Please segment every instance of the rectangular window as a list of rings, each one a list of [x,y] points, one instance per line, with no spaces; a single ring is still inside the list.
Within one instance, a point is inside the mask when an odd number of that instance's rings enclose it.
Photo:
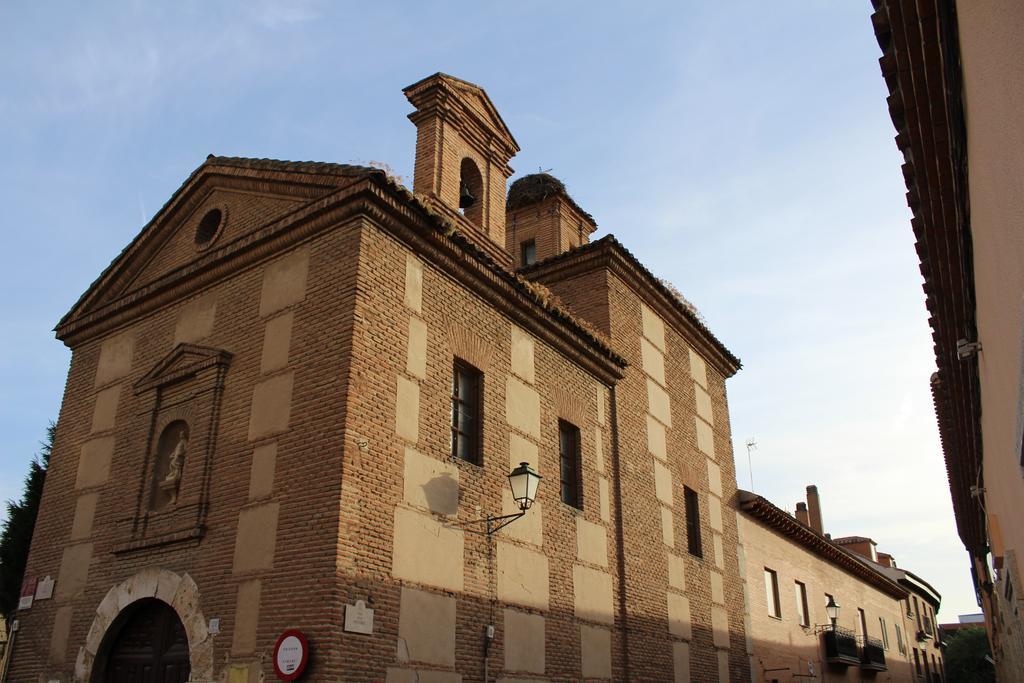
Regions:
[[[858,614],[857,627],[858,634],[862,639],[867,637],[866,618],[865,613],[863,609],[858,608],[857,610]]]
[[[906,653],[906,649],[903,637],[902,629],[899,623],[895,623],[895,628],[897,643],[898,650],[900,654],[905,655]]]
[[[776,618],[781,618],[781,613],[777,574],[774,570],[764,567],[764,574],[766,599],[769,615]]]
[[[482,423],[482,372],[461,360],[455,359],[453,367],[452,395],[451,400],[451,457],[482,465],[481,433]]]
[[[881,635],[882,637],[883,649],[888,650],[889,648],[889,641],[886,622],[884,618],[879,617]]]
[[[582,499],[581,490],[582,486],[581,473],[580,434],[578,427],[559,419],[560,478],[562,502],[582,510]]]
[[[702,544],[699,505],[698,496],[697,492],[687,487],[684,487],[684,495],[688,549],[689,553],[697,557],[702,557]]]
[[[535,240],[531,239],[521,243],[521,262],[523,266],[527,266],[536,262],[536,245]]]
[[[917,648],[913,648],[914,663],[916,675],[920,676],[922,672],[921,667],[919,650]]]
[[[913,602],[913,611],[915,615],[918,632],[923,630],[922,621],[918,603],[916,596],[912,596]]]
[[[810,625],[808,610],[806,585],[799,581],[795,581],[795,593],[798,622],[800,626],[807,627]]]

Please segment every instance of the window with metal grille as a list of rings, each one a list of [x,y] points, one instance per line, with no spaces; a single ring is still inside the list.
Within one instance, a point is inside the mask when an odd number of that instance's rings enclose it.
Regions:
[[[702,546],[700,516],[698,494],[693,490],[684,486],[684,496],[686,519],[688,550],[690,554],[698,557],[702,557]]]
[[[582,510],[582,493],[580,443],[580,433],[577,427],[563,420],[559,420],[560,481],[560,493],[562,502]]]
[[[478,465],[482,464],[481,434],[482,416],[482,392],[483,376],[479,370],[459,359],[455,359],[453,367],[451,406],[451,456]]]

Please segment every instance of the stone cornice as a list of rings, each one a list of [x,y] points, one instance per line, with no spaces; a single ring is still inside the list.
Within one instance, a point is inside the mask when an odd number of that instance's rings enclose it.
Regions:
[[[858,558],[801,523],[763,497],[740,489],[737,493],[740,510],[761,523],[830,563],[896,599],[905,599],[908,594],[907,590],[862,562]]]
[[[688,310],[644,267],[642,263],[610,234],[599,240],[563,253],[518,271],[525,277],[540,282],[569,279],[602,268],[607,269],[625,282],[654,310],[667,322],[698,352],[726,377],[734,375],[741,368],[741,362]]]

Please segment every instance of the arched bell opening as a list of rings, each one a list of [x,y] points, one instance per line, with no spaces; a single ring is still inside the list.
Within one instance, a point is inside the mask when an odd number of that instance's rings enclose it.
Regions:
[[[462,160],[460,170],[459,199],[459,209],[467,219],[481,227],[483,223],[484,189],[482,176],[475,162],[467,157]]]
[[[169,604],[154,598],[146,598],[129,605],[111,623],[98,650],[91,677],[92,683],[184,683],[189,680],[191,669],[189,643],[184,625],[175,611]]]

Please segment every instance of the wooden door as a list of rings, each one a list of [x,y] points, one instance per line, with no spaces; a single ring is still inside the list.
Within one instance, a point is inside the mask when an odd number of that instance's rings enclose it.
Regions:
[[[147,600],[133,610],[116,633],[110,635],[115,639],[110,643],[103,675],[97,679],[109,683],[186,683],[190,673],[188,642],[183,626],[173,609],[165,603],[157,600]]]

